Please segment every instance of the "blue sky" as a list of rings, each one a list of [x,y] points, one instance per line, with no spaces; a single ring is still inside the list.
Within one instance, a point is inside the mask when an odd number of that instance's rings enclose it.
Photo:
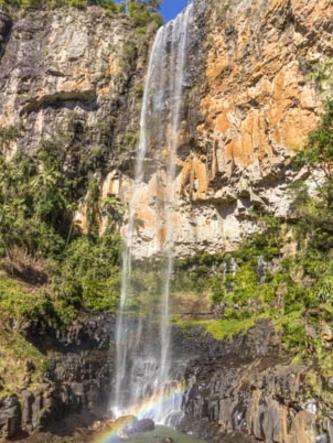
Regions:
[[[161,11],[165,21],[168,21],[173,18],[186,6],[187,2],[187,0],[163,0],[162,5]]]
[[[188,0],[162,0],[162,3],[161,12],[164,18],[165,22],[166,22],[172,19],[185,7],[188,2]],[[118,4],[121,0],[115,0]]]

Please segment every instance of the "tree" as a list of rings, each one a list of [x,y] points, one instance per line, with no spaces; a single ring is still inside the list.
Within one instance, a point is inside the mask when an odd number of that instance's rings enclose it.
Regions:
[[[134,4],[146,7],[149,11],[154,12],[155,12],[160,8],[162,1],[163,0],[124,0],[125,8],[126,13],[129,13],[129,8],[130,4]]]

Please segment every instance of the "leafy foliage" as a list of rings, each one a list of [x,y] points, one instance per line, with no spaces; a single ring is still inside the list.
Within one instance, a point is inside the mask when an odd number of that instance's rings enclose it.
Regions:
[[[319,128],[311,132],[307,149],[300,151],[296,157],[291,161],[294,167],[298,168],[306,166],[312,171],[314,167],[322,169],[327,179],[332,180],[333,143],[333,101],[329,101],[326,105],[326,109]]]
[[[47,270],[49,285],[44,292],[37,292],[26,297],[20,287],[15,286],[15,282],[8,290],[5,298],[0,299],[0,311],[5,315],[27,320],[31,317],[39,318],[39,309],[47,309],[48,314],[44,316],[61,324],[69,322],[81,307],[98,310],[115,308],[119,291],[119,261],[120,239],[109,230],[115,226],[110,225],[106,234],[100,239],[97,234],[100,211],[99,194],[99,182],[95,176],[90,177],[90,165],[86,166],[86,160],[79,155],[76,144],[70,146],[60,134],[51,141],[43,141],[37,153],[29,155],[19,151],[8,161],[4,155],[0,155],[0,253],[3,260],[14,260],[12,251],[23,250],[25,255],[46,261],[53,260],[54,264]],[[87,209],[89,236],[78,236],[73,227],[73,217],[79,203],[83,198]],[[111,220],[121,217],[121,204],[110,196],[104,204],[103,211],[111,216]],[[0,281],[0,291],[5,281]],[[9,134],[17,133],[9,130]],[[37,302],[36,307],[31,301]]]
[[[119,14],[124,13],[127,5],[128,13],[135,27],[139,28],[140,30],[144,31],[149,24],[153,22],[156,26],[160,26],[164,23],[161,16],[157,11],[160,4],[159,0],[137,1],[132,0],[119,3],[113,0],[0,0],[0,6],[9,9],[53,9],[65,6],[75,7],[79,9],[84,9],[93,5],[100,6],[109,12],[112,16]]]
[[[314,248],[319,250],[328,251],[333,247],[333,223],[332,219],[333,211],[333,188],[332,181],[333,177],[332,173],[333,149],[333,102],[329,102],[319,128],[310,134],[308,147],[297,155],[293,161],[293,166],[297,168],[306,167],[310,172],[319,171],[319,177],[316,184],[315,195],[310,195],[308,187],[304,181],[297,183],[293,188],[294,198],[295,196],[294,208],[298,221],[297,226],[299,237],[306,238]]]
[[[1,396],[15,393],[26,388],[27,378],[27,362],[29,361],[31,366],[36,369],[29,375],[31,387],[38,386],[43,374],[47,368],[47,361],[44,355],[39,352],[37,348],[32,345],[27,339],[16,331],[5,330],[0,332],[0,392]]]
[[[60,160],[47,156],[46,151],[42,150],[37,158],[30,157],[23,153],[18,153],[9,161],[0,155],[0,244],[2,255],[10,255],[10,249],[14,246],[22,247],[32,254],[39,253],[46,256],[60,254],[64,246],[64,238],[68,232],[70,221],[70,213],[74,207],[71,201],[70,189],[62,185],[64,176],[60,166]]]
[[[333,88],[332,72],[333,72],[333,58],[326,58],[326,59],[317,64],[309,75],[309,79],[315,82],[317,88],[323,99],[327,101],[332,100]]]
[[[239,334],[245,334],[249,329],[255,325],[256,319],[254,318],[245,318],[241,319],[231,318],[229,319],[213,320],[191,321],[192,320],[186,321],[177,320],[175,324],[179,327],[185,328],[193,326],[200,326],[204,328],[207,333],[211,335],[217,340],[223,340],[225,339],[230,340],[234,335]]]
[[[55,8],[65,6],[71,6],[79,8],[84,8],[92,4],[96,4],[110,10],[110,11],[115,12],[121,11],[121,8],[117,6],[113,0],[98,0],[94,1],[84,0],[0,0],[0,6],[6,6],[14,8],[36,9],[43,8]]]
[[[50,311],[51,305],[47,295],[37,291],[28,291],[23,285],[8,278],[2,277],[0,279],[0,311],[2,315],[2,319],[6,318],[11,319],[15,319],[16,323],[16,328],[19,330],[22,326],[22,324],[33,319],[40,318]]]
[[[131,1],[128,8],[129,16],[133,19],[135,26],[141,29],[145,29],[149,23],[155,23],[158,27],[162,25],[163,21],[161,15],[156,12],[156,7],[152,7],[152,2],[148,2],[147,4],[135,1]]]
[[[96,310],[111,310],[116,308],[120,291],[120,239],[110,233],[100,238],[92,236],[86,236],[75,239],[66,249],[64,257],[56,274],[53,279],[54,292],[57,294],[57,298],[62,301],[65,306],[71,306],[78,307],[82,305],[89,309]]]

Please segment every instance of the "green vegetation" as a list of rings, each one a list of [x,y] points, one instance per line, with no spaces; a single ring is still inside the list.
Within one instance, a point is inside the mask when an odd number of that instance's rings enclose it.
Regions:
[[[54,278],[54,291],[65,306],[84,306],[89,309],[106,311],[113,310],[117,307],[119,297],[120,289],[119,260],[120,262],[120,239],[109,233],[100,238],[94,237],[83,237],[75,239],[67,248],[57,273]]]
[[[217,320],[186,320],[176,319],[174,324],[182,328],[186,328],[196,326],[200,326],[204,328],[207,333],[212,335],[216,340],[223,340],[225,339],[230,340],[235,335],[240,334],[244,334],[251,328],[255,325],[257,319],[254,317],[252,318],[246,318],[241,320],[233,318]]]
[[[118,5],[112,0],[98,0],[94,1],[84,0],[0,0],[0,6],[15,8],[32,9],[48,8],[52,9],[64,6],[70,6],[80,8],[84,8],[90,5],[95,4],[107,9],[115,13],[124,11],[123,5]]]
[[[25,10],[38,9],[53,9],[68,6],[75,7],[79,9],[85,9],[90,6],[95,5],[103,8],[112,16],[124,13],[126,1],[118,3],[113,0],[0,0],[0,7],[10,10],[17,10],[21,9]],[[163,24],[163,20],[160,14],[158,13],[159,3],[149,0],[147,2],[134,0],[130,0],[128,3],[128,10],[127,12],[133,23],[133,25],[141,31],[145,31],[148,25],[152,23],[158,27]]]
[[[2,320],[7,319],[15,320],[16,329],[19,331],[24,324],[30,320],[33,319],[41,318],[48,313],[51,307],[49,299],[43,294],[37,291],[27,290],[24,285],[14,280],[4,276],[2,276],[0,280],[0,311]]]
[[[15,140],[20,136],[21,132],[23,129],[21,125],[12,125],[14,126],[5,127],[1,127],[0,130],[0,151],[4,153],[8,152],[10,149],[11,143],[16,141]]]
[[[333,68],[333,58],[326,58],[315,66],[311,71],[311,72],[308,76],[310,80],[314,81],[319,92],[324,100],[328,101],[332,100],[333,86],[332,74]]]
[[[28,285],[34,273],[34,262],[39,262],[47,279],[41,290],[33,293],[26,292],[11,280],[4,280],[0,275],[0,293],[6,294],[0,300],[0,311],[18,320],[18,316],[27,318],[38,317],[40,308],[47,312],[52,321],[57,320],[59,324],[68,322],[80,307],[92,309],[113,309],[117,301],[119,285],[119,261],[120,239],[112,232],[114,221],[119,221],[122,211],[121,205],[115,198],[109,197],[101,204],[99,197],[99,183],[97,178],[91,175],[90,166],[83,153],[80,157],[76,145],[69,145],[60,134],[51,141],[43,141],[37,153],[29,155],[19,151],[9,161],[1,153],[0,157],[0,266],[15,275],[19,273],[19,278]],[[73,221],[74,214],[81,202],[85,204],[89,233],[85,236],[80,236],[76,230]],[[99,239],[98,228],[101,212],[110,217],[110,224],[105,235]],[[13,137],[18,134],[14,131],[10,131]]]
[[[75,159],[72,165],[67,163],[70,159],[71,152],[67,151],[66,146],[61,143],[44,141],[36,156],[30,156],[21,152],[16,153],[11,160],[7,161],[3,154],[0,154],[0,256],[11,256],[11,249],[15,246],[23,248],[29,253],[34,255],[51,256],[61,255],[71,228],[71,216],[76,207],[76,199],[80,197],[81,187],[85,180],[76,174],[81,170]]]
[[[29,381],[32,384],[37,383],[46,367],[46,359],[21,333],[22,331],[31,320],[38,320],[50,315],[54,308],[48,297],[37,291],[27,290],[24,285],[1,275],[0,280],[0,312],[1,316],[0,329],[0,394],[16,392],[26,381],[27,369],[27,360],[35,368]]]
[[[150,6],[148,1],[147,6],[146,4],[134,1],[130,1],[128,11],[129,15],[133,20],[135,26],[143,30],[144,30],[149,23],[153,23],[158,27],[163,24],[163,20],[160,14],[156,10],[157,8]]]
[[[120,240],[114,227],[122,215],[123,208],[119,201],[111,195],[100,201],[100,180],[91,172],[96,166],[95,152],[88,153],[77,144],[81,142],[75,136],[75,124],[73,124],[73,136],[69,130],[66,137],[60,132],[52,137],[52,141],[44,140],[37,151],[30,155],[18,150],[10,159],[5,157],[8,152],[7,146],[17,140],[24,128],[13,127],[0,130],[0,334],[0,393],[14,392],[28,380],[29,385],[37,383],[46,367],[46,358],[26,339],[25,332],[31,325],[36,323],[59,329],[66,327],[83,309],[110,311],[117,306],[120,289]],[[84,235],[77,230],[74,223],[75,212],[83,205],[85,209],[88,232]],[[101,238],[98,233],[102,215],[108,215],[110,222]],[[30,375],[26,367],[27,361],[36,369]]]
[[[0,393],[2,396],[8,394],[16,393],[28,383],[32,388],[40,382],[42,375],[47,368],[47,361],[44,355],[39,352],[37,348],[32,345],[26,338],[16,331],[6,330],[1,330],[0,339]],[[28,363],[33,370],[31,374],[28,373],[27,367]]]

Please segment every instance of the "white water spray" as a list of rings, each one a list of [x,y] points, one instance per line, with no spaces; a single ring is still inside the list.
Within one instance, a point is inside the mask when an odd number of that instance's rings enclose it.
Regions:
[[[117,352],[115,390],[112,403],[113,409],[118,415],[134,413],[140,416],[140,405],[148,402],[154,406],[150,410],[142,409],[141,416],[153,418],[157,423],[166,423],[171,416],[179,411],[181,399],[171,393],[178,390],[175,381],[171,380],[170,326],[169,315],[170,281],[173,273],[174,233],[174,216],[176,196],[176,172],[177,150],[179,145],[184,99],[184,87],[189,44],[189,34],[193,21],[193,6],[189,5],[177,18],[160,29],[155,39],[150,58],[144,93],[140,124],[140,139],[137,150],[134,186],[129,206],[126,245],[123,255],[123,271],[120,307],[117,320],[116,337]],[[133,255],[133,245],[137,239],[139,228],[140,194],[144,183],[154,174],[159,187],[159,196],[154,203],[157,222],[163,235],[157,260],[147,266],[137,261]],[[155,286],[147,291],[142,282],[145,272],[153,276]]]

